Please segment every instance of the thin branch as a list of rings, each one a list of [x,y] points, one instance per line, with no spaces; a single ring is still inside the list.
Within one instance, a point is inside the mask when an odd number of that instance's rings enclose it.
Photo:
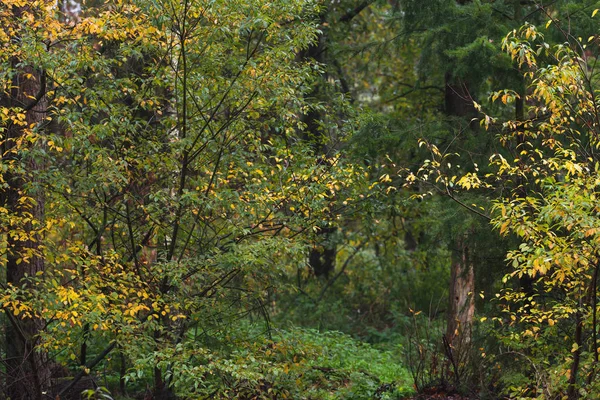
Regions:
[[[375,1],[373,0],[366,0],[364,1],[363,1],[357,6],[353,9],[348,12],[339,19],[340,22],[349,22],[354,18],[357,16],[365,9]]]
[[[332,286],[335,282],[345,271],[349,263],[360,250],[365,246],[367,242],[365,241],[355,248],[354,252],[346,259],[343,265],[338,272],[333,278],[328,281],[321,291],[318,298],[316,302],[319,303],[323,298],[328,288]]]
[[[446,192],[447,196],[461,206],[469,211],[486,219],[486,220],[491,221],[492,219],[491,217],[485,214],[484,214],[477,210],[465,204],[454,196],[450,191],[448,187],[446,187]]]

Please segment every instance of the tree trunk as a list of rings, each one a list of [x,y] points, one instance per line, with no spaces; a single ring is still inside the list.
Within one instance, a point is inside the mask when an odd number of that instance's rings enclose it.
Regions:
[[[26,174],[9,167],[3,178],[7,185],[1,194],[4,205],[16,222],[8,227],[6,269],[6,283],[21,288],[25,276],[33,276],[44,270],[44,261],[39,253],[41,237],[34,231],[43,225],[44,211],[44,194],[31,188],[31,181],[44,162],[22,155],[36,146],[43,145],[39,142],[30,142],[24,139],[33,128],[44,122],[46,105],[44,93],[45,78],[43,73],[30,66],[19,66],[20,60],[14,59],[13,66],[18,72],[13,79],[11,94],[1,99],[2,105],[24,112],[26,125],[18,125],[10,122],[5,125],[2,140],[2,156],[5,162],[13,167],[22,162],[25,166]],[[10,314],[11,310],[7,308],[6,343],[6,394],[11,400],[42,399],[50,388],[50,366],[44,353],[37,351],[36,346],[39,332],[43,326],[43,321]],[[15,18],[19,18],[25,12],[25,8],[14,8]],[[25,216],[31,217],[29,223],[19,222]],[[24,196],[30,197],[34,201],[23,201]],[[10,235],[11,230],[14,233],[25,233],[25,235]]]
[[[478,113],[474,106],[468,83],[463,81],[454,81],[449,73],[446,73],[445,80],[445,96],[444,94],[445,111],[445,115],[472,119],[476,117]],[[479,124],[477,123],[471,123],[470,126],[474,128]]]
[[[334,226],[324,227],[319,231],[313,247],[309,252],[308,263],[316,277],[322,276],[327,277],[334,271],[337,251],[337,247],[331,240],[332,236],[338,229]],[[302,116],[302,121],[306,124],[306,128],[303,133],[303,139],[309,142],[312,146],[316,157],[324,162],[327,155],[331,149],[327,136],[327,132],[322,130],[321,123],[323,118],[322,111],[312,109]],[[326,31],[325,27],[318,37],[316,41],[306,49],[301,51],[297,55],[297,59],[301,61],[315,61],[322,64],[326,63],[325,57],[327,49],[326,43],[327,41]],[[315,98],[323,98],[328,95],[322,92],[320,85],[316,85],[309,96]],[[320,22],[324,27],[327,22],[328,16],[327,9],[320,14]],[[327,74],[322,78],[327,80]]]
[[[455,349],[455,354],[460,354],[460,347],[469,343],[471,339],[471,330],[474,314],[474,269],[467,242],[468,234],[459,234],[454,243],[453,258],[451,268],[451,276],[449,288],[449,308],[447,318],[446,338],[448,345]],[[474,107],[472,97],[469,91],[469,85],[465,82],[453,80],[449,72],[445,77],[445,111],[448,116],[459,117],[470,120],[469,126],[472,131],[477,130],[477,123],[472,120],[477,116],[477,111]]]
[[[8,394],[12,400],[23,399],[42,399],[42,393],[49,389],[49,369],[45,355],[36,351],[37,334],[43,325],[42,321],[31,319],[20,319],[16,316],[9,316],[9,323],[6,329],[6,342],[8,378]],[[39,254],[40,236],[34,233],[35,226],[30,222],[23,226],[10,226],[8,231],[23,230],[31,236],[26,240],[9,235],[7,241],[8,254],[6,268],[7,274],[6,279],[7,283],[19,287],[26,276],[33,276],[44,270],[44,260]],[[16,174],[6,174],[7,188],[4,194],[6,207],[11,214],[21,217],[26,213],[31,213],[33,221],[44,221],[44,199],[42,193],[27,193],[35,199],[35,205],[22,203],[21,199],[26,191],[27,178]],[[24,104],[32,101],[30,96],[35,96],[39,89],[40,74],[32,73],[33,78],[25,79],[23,74],[18,76],[16,100]],[[41,100],[39,104],[26,113],[26,121],[28,126],[37,124],[43,120],[44,114],[40,111],[46,107]],[[15,147],[15,142],[25,135],[27,127],[20,127],[12,125],[7,131],[6,146]],[[28,171],[37,171],[40,167],[35,160],[26,160]],[[31,257],[23,257],[30,253]]]
[[[309,264],[315,275],[316,276],[321,276],[328,277],[334,270],[337,251],[335,244],[330,243],[331,238],[337,229],[334,227],[328,227],[320,230],[318,236],[324,238],[319,242],[317,242],[311,250],[309,256]]]
[[[577,346],[573,353],[573,360],[569,372],[569,379],[568,383],[567,396],[569,400],[575,400],[579,398],[579,393],[577,389],[577,381],[580,363],[582,347],[582,334],[583,322],[581,312],[577,310],[575,317],[576,326],[575,329],[575,335],[574,339]]]
[[[470,250],[466,242],[466,237],[462,237],[456,241],[457,248],[453,257],[451,274],[449,300],[449,308],[446,333],[446,338],[450,346],[458,350],[468,344],[471,339],[471,328],[474,316],[474,270],[470,255]]]

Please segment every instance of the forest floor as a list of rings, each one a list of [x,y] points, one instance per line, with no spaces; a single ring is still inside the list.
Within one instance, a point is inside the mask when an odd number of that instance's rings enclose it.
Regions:
[[[465,396],[454,393],[448,393],[447,391],[439,390],[429,390],[423,393],[413,395],[404,399],[405,400],[473,400],[476,398],[474,397]]]
[[[473,400],[472,398],[466,397],[459,395],[451,395],[444,393],[437,393],[435,394],[424,394],[418,395],[405,399],[406,400]]]

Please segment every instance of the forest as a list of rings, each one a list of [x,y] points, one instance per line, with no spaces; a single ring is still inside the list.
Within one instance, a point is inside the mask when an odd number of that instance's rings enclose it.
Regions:
[[[600,399],[600,274],[600,0],[595,0],[1,0],[0,19],[0,400],[140,399],[343,400],[454,399]]]

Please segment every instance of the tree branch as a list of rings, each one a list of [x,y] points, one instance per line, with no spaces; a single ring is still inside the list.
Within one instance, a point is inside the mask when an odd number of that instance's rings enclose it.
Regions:
[[[361,2],[358,6],[348,12],[339,19],[339,22],[349,22],[358,15],[366,8],[375,1],[373,0],[366,0]]]

